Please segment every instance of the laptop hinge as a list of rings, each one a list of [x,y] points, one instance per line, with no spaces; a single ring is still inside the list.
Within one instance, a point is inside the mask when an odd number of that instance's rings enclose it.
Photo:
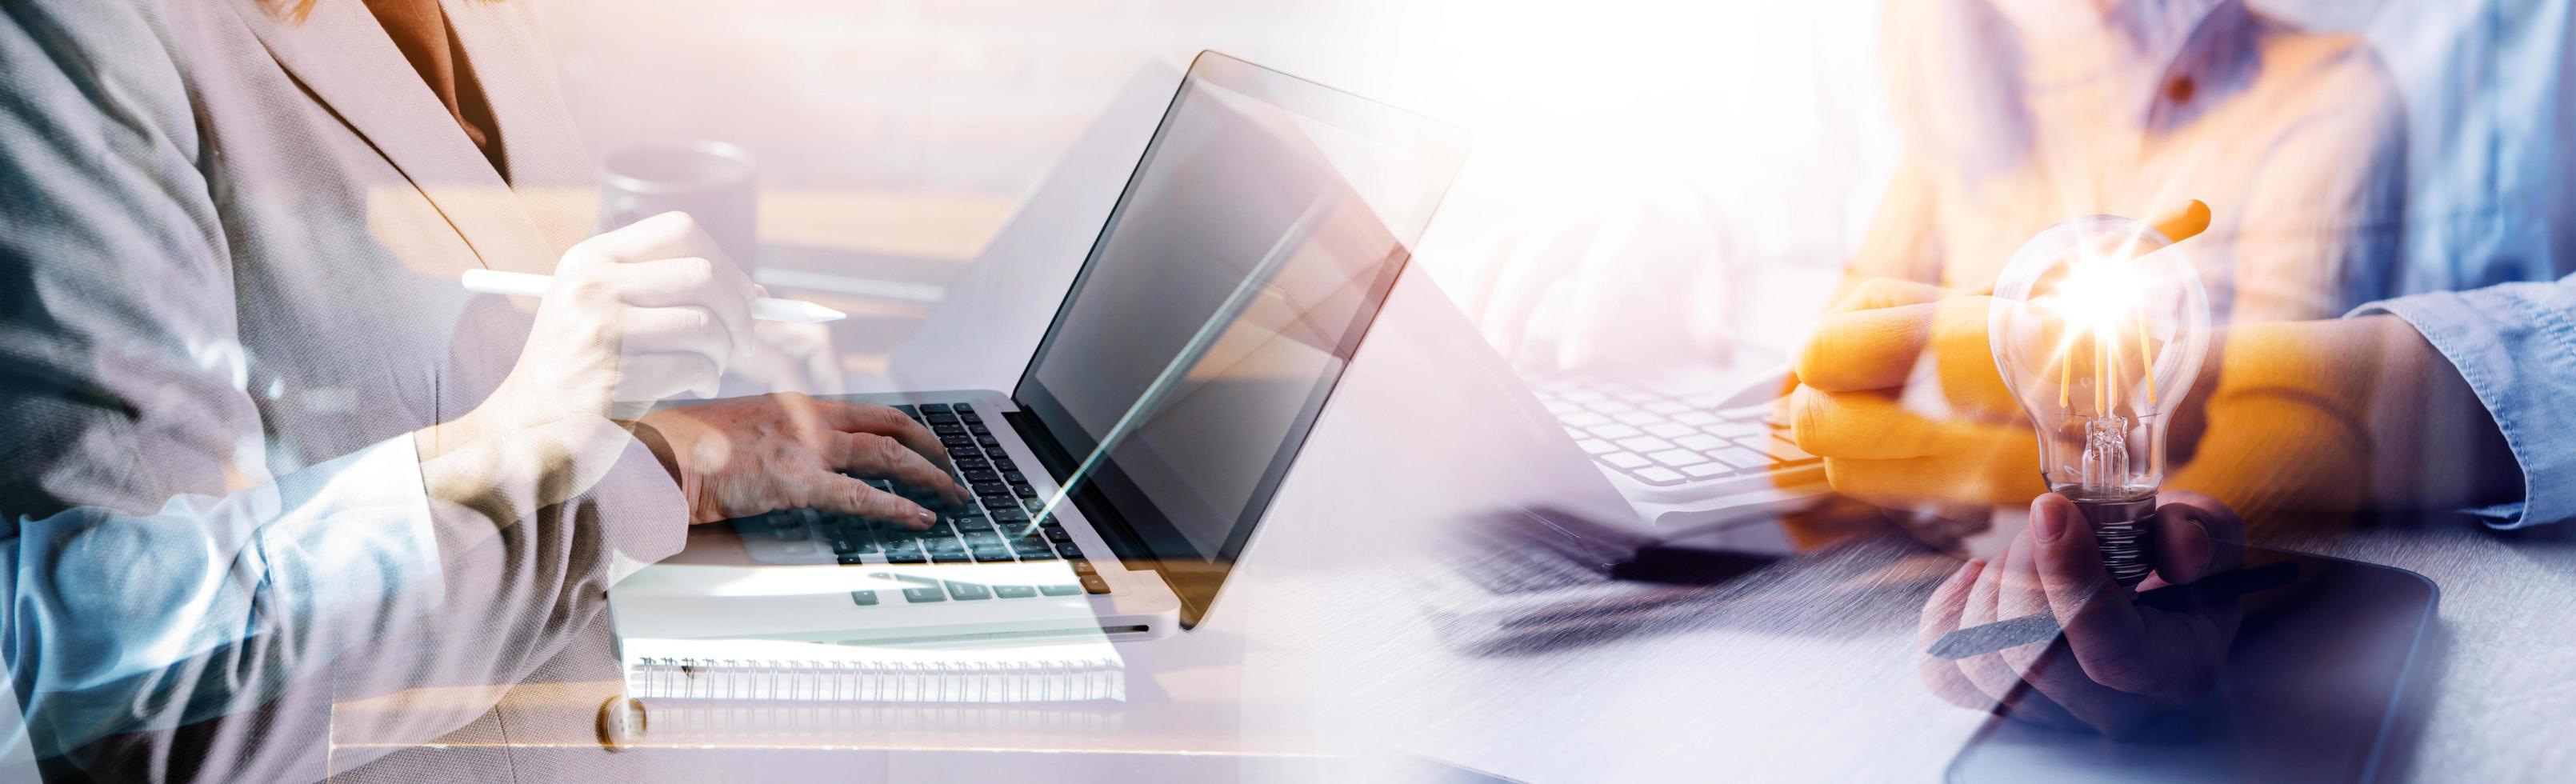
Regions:
[[[1066,479],[1077,467],[1077,463],[1032,415],[1022,410],[1003,413],[1005,421],[1040,460],[1044,469],[1060,486],[1070,488],[1070,499],[1076,508],[1117,555],[1132,568],[1150,568],[1156,561],[1150,550],[1144,546],[1130,524],[1108,504],[1094,484],[1086,482],[1068,486]]]

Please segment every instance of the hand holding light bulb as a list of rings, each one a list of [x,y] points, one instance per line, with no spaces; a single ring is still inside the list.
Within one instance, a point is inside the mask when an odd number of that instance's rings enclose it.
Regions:
[[[1795,363],[1800,385],[1789,398],[1791,436],[1803,450],[1824,457],[1828,476],[1837,493],[1888,508],[1963,507],[1978,509],[2020,506],[2051,488],[2042,475],[2039,445],[2025,403],[1999,370],[1989,336],[1996,297],[1950,291],[1917,282],[1880,279],[1859,283],[1842,303],[1824,315]],[[2184,404],[2197,377],[2178,371],[2175,378],[2157,377],[2156,403],[2150,404],[2142,381],[2124,406]],[[2196,202],[2155,224],[2156,232],[2176,242],[2198,233],[2209,222],[2207,207]],[[2119,254],[2156,267],[2181,260],[2178,254],[2145,254],[2150,244],[2097,243],[2091,253]],[[1909,384],[1922,384],[1928,376],[1939,389],[1933,406],[1902,400]],[[2089,407],[2096,384],[2088,372],[2081,387]],[[2107,283],[2085,282],[2096,290],[2117,288],[2115,276]],[[2134,352],[2133,336],[2123,344],[2123,358]]]
[[[2135,222],[2096,218],[2050,229],[2009,268],[1993,296],[1963,295],[1909,282],[1867,281],[1822,321],[1799,363],[1801,387],[1792,398],[1793,433],[1804,449],[1824,456],[1837,491],[1884,505],[2030,505],[2032,522],[1994,561],[1971,560],[1928,599],[1921,618],[1924,646],[1955,630],[2037,613],[2056,616],[2066,643],[2025,645],[1951,661],[1924,656],[1920,674],[1937,695],[1982,710],[2016,699],[2009,712],[2019,718],[2116,734],[2160,710],[2187,703],[2204,692],[2233,635],[2238,615],[2233,605],[2165,611],[2132,604],[2126,588],[2191,582],[2241,565],[2242,522],[2227,507],[2203,495],[2155,491],[2163,469],[2162,432],[2196,385],[2206,345],[2206,302],[2180,253],[2154,253],[2206,226],[2207,209],[2196,203],[2148,231]],[[1910,411],[1897,397],[1926,361],[1947,413]],[[2054,486],[2128,514],[2110,536],[2073,498],[2047,492]],[[2132,549],[2105,558],[2105,545]]]
[[[2113,216],[2090,216],[2060,223],[2036,235],[2008,262],[1989,305],[1988,340],[1995,365],[2038,435],[2039,469],[2051,491],[2068,497],[2092,524],[2107,568],[2123,588],[2135,587],[2150,571],[2141,538],[2165,474],[2169,424],[2199,377],[2211,330],[2208,299],[2191,261],[2160,232],[2139,222]]]
[[[1988,305],[1987,337],[1995,366],[2037,435],[2039,470],[2052,492],[2031,503],[2030,521],[1995,565],[1970,561],[1925,605],[1923,630],[1935,639],[1953,629],[2039,612],[2056,618],[2067,644],[2029,643],[1952,662],[1923,659],[1926,684],[1957,702],[1979,707],[2015,697],[2022,683],[2033,690],[2011,713],[2045,723],[2088,726],[2115,736],[2155,712],[2189,704],[2206,691],[2231,642],[2240,617],[2233,602],[2168,611],[2135,606],[2129,592],[2147,582],[2186,583],[2241,564],[2241,521],[2213,500],[2193,495],[2158,508],[2170,423],[2197,380],[2209,348],[2210,316],[2206,294],[2189,260],[2159,230],[2122,218],[2094,215],[2057,224],[2034,237],[2008,263]]]

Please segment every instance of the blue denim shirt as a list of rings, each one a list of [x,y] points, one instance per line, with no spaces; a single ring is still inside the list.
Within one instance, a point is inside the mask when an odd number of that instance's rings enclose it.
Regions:
[[[2329,25],[2351,25],[2368,38],[2389,64],[2406,108],[2408,150],[2404,260],[2388,296],[2440,291],[2464,291],[2511,282],[2548,281],[2576,271],[2576,188],[2567,187],[2567,177],[2576,171],[2576,147],[2563,143],[2564,131],[2576,122],[2576,45],[2576,4],[2565,0],[2470,0],[2454,2],[2359,4],[2335,0],[2293,0],[2285,5],[2309,7],[2291,14]]]
[[[2576,191],[2565,180],[2576,168],[2576,148],[2562,143],[2560,133],[2576,115],[2576,91],[2566,82],[2576,57],[2570,42],[2576,14],[2568,0],[2490,0],[2362,6],[2332,0],[2295,0],[2266,7],[2321,26],[2349,26],[2363,32],[2389,62],[2407,106],[2409,146],[2404,259],[2391,294],[2412,295],[2363,305],[2354,314],[2390,313],[2410,323],[2456,367],[2494,417],[2524,475],[2522,501],[2469,511],[2497,528],[2515,528],[2576,518],[2576,464],[2576,364],[2576,264]]]
[[[2356,315],[2388,312],[2410,323],[2455,366],[2493,417],[2522,471],[2524,492],[2521,501],[2468,510],[2494,527],[2509,529],[2576,518],[2576,480],[2576,443],[2576,369],[2576,274],[2553,282],[2511,283],[2458,292],[2436,292],[2371,303],[2355,311]]]

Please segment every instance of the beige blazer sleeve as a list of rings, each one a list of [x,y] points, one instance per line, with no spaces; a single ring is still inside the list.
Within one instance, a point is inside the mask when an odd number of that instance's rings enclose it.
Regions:
[[[290,317],[284,287],[311,285],[355,316],[392,310],[453,286],[450,273],[350,267],[388,254],[361,241],[335,246],[279,241],[334,231],[364,239],[370,226],[336,226],[348,201],[332,156],[371,149],[358,138],[264,159],[252,153],[281,136],[350,134],[336,110],[286,78],[229,4],[259,1],[33,0],[9,3],[0,24],[0,69],[12,79],[0,116],[0,364],[0,510],[10,519],[84,506],[142,514],[184,493],[220,496],[336,455],[283,453],[281,434],[376,428],[394,432],[431,423],[367,384],[417,382],[444,390],[471,385],[441,381],[492,362],[456,359],[479,342],[441,339],[473,326],[443,319],[374,324],[387,335],[430,334],[439,354],[402,354]],[[253,603],[247,641],[195,652],[149,672],[159,698],[126,703],[120,733],[49,761],[101,779],[317,780],[390,752],[388,748],[332,749],[329,738],[332,702],[434,687],[477,686],[490,699],[443,702],[385,714],[371,736],[432,740],[483,719],[501,691],[549,665],[578,640],[595,647],[613,552],[649,561],[678,549],[685,511],[661,467],[637,444],[596,489],[506,526],[458,507],[433,506],[435,604],[387,605],[313,621]],[[301,371],[338,378],[349,401],[327,428],[313,425],[316,407],[281,404],[268,385]],[[77,590],[131,590],[114,580],[159,580],[152,552],[135,550],[132,568]],[[482,237],[536,236],[536,229],[482,230]],[[335,13],[365,12],[354,3],[323,3]],[[235,73],[271,74],[237,83]]]

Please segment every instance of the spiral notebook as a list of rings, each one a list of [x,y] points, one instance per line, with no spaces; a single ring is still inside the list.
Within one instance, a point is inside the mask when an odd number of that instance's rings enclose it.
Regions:
[[[824,748],[887,743],[893,734],[939,737],[1008,735],[1012,737],[1091,736],[1120,731],[1126,724],[1125,703],[1105,702],[949,704],[832,702],[748,702],[717,700],[637,700],[625,702],[623,712],[612,704],[601,729],[604,741],[615,747],[707,747]]]
[[[626,638],[620,642],[628,697],[650,700],[762,701],[796,703],[1024,703],[1126,700],[1127,689],[1123,662],[1104,636],[1087,640],[1038,644],[944,644],[866,645],[767,640],[709,640]]]

